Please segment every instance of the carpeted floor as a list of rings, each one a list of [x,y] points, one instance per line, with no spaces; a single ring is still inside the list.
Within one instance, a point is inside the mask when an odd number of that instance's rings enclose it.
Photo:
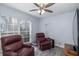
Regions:
[[[39,50],[37,46],[33,47],[35,48],[35,56],[64,56],[63,49],[64,48],[57,47],[53,48],[43,51]]]

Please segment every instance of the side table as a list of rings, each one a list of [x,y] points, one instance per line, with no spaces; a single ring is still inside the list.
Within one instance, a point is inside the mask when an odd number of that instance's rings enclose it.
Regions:
[[[53,49],[54,47],[54,43],[55,45],[54,39],[48,38],[47,38],[51,43]]]
[[[73,45],[67,44],[65,44],[64,50],[64,54],[67,56],[77,56],[77,54],[78,52],[73,50]]]

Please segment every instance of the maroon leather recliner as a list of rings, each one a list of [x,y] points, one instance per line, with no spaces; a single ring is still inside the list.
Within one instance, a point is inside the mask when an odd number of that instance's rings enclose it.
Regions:
[[[23,44],[22,39],[20,35],[11,35],[13,36],[9,36],[1,37],[2,48],[3,52],[3,56],[34,56],[34,49],[31,45]]]
[[[36,33],[36,41],[39,48],[39,49],[44,50],[50,49],[52,47],[51,43],[48,39],[47,37],[46,39],[44,33]]]

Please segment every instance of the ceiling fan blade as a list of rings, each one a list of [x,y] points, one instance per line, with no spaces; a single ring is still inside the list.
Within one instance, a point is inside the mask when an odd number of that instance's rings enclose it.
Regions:
[[[39,9],[32,9],[34,10],[29,10],[32,11],[37,11]]]
[[[40,5],[36,3],[32,3],[38,7],[40,7]]]
[[[49,3],[44,7],[47,8],[55,4],[56,3]]]
[[[46,9],[43,10],[50,13],[53,13],[53,11]]]

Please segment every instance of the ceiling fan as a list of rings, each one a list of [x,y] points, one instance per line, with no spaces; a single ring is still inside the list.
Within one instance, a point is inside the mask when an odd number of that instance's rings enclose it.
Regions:
[[[33,3],[34,5],[38,7],[38,9],[34,9],[30,10],[30,12],[35,11],[39,11],[37,12],[41,15],[45,12],[53,13],[53,11],[48,9],[47,8],[55,4],[56,3],[50,3],[46,4],[42,3],[36,4],[38,3]]]

